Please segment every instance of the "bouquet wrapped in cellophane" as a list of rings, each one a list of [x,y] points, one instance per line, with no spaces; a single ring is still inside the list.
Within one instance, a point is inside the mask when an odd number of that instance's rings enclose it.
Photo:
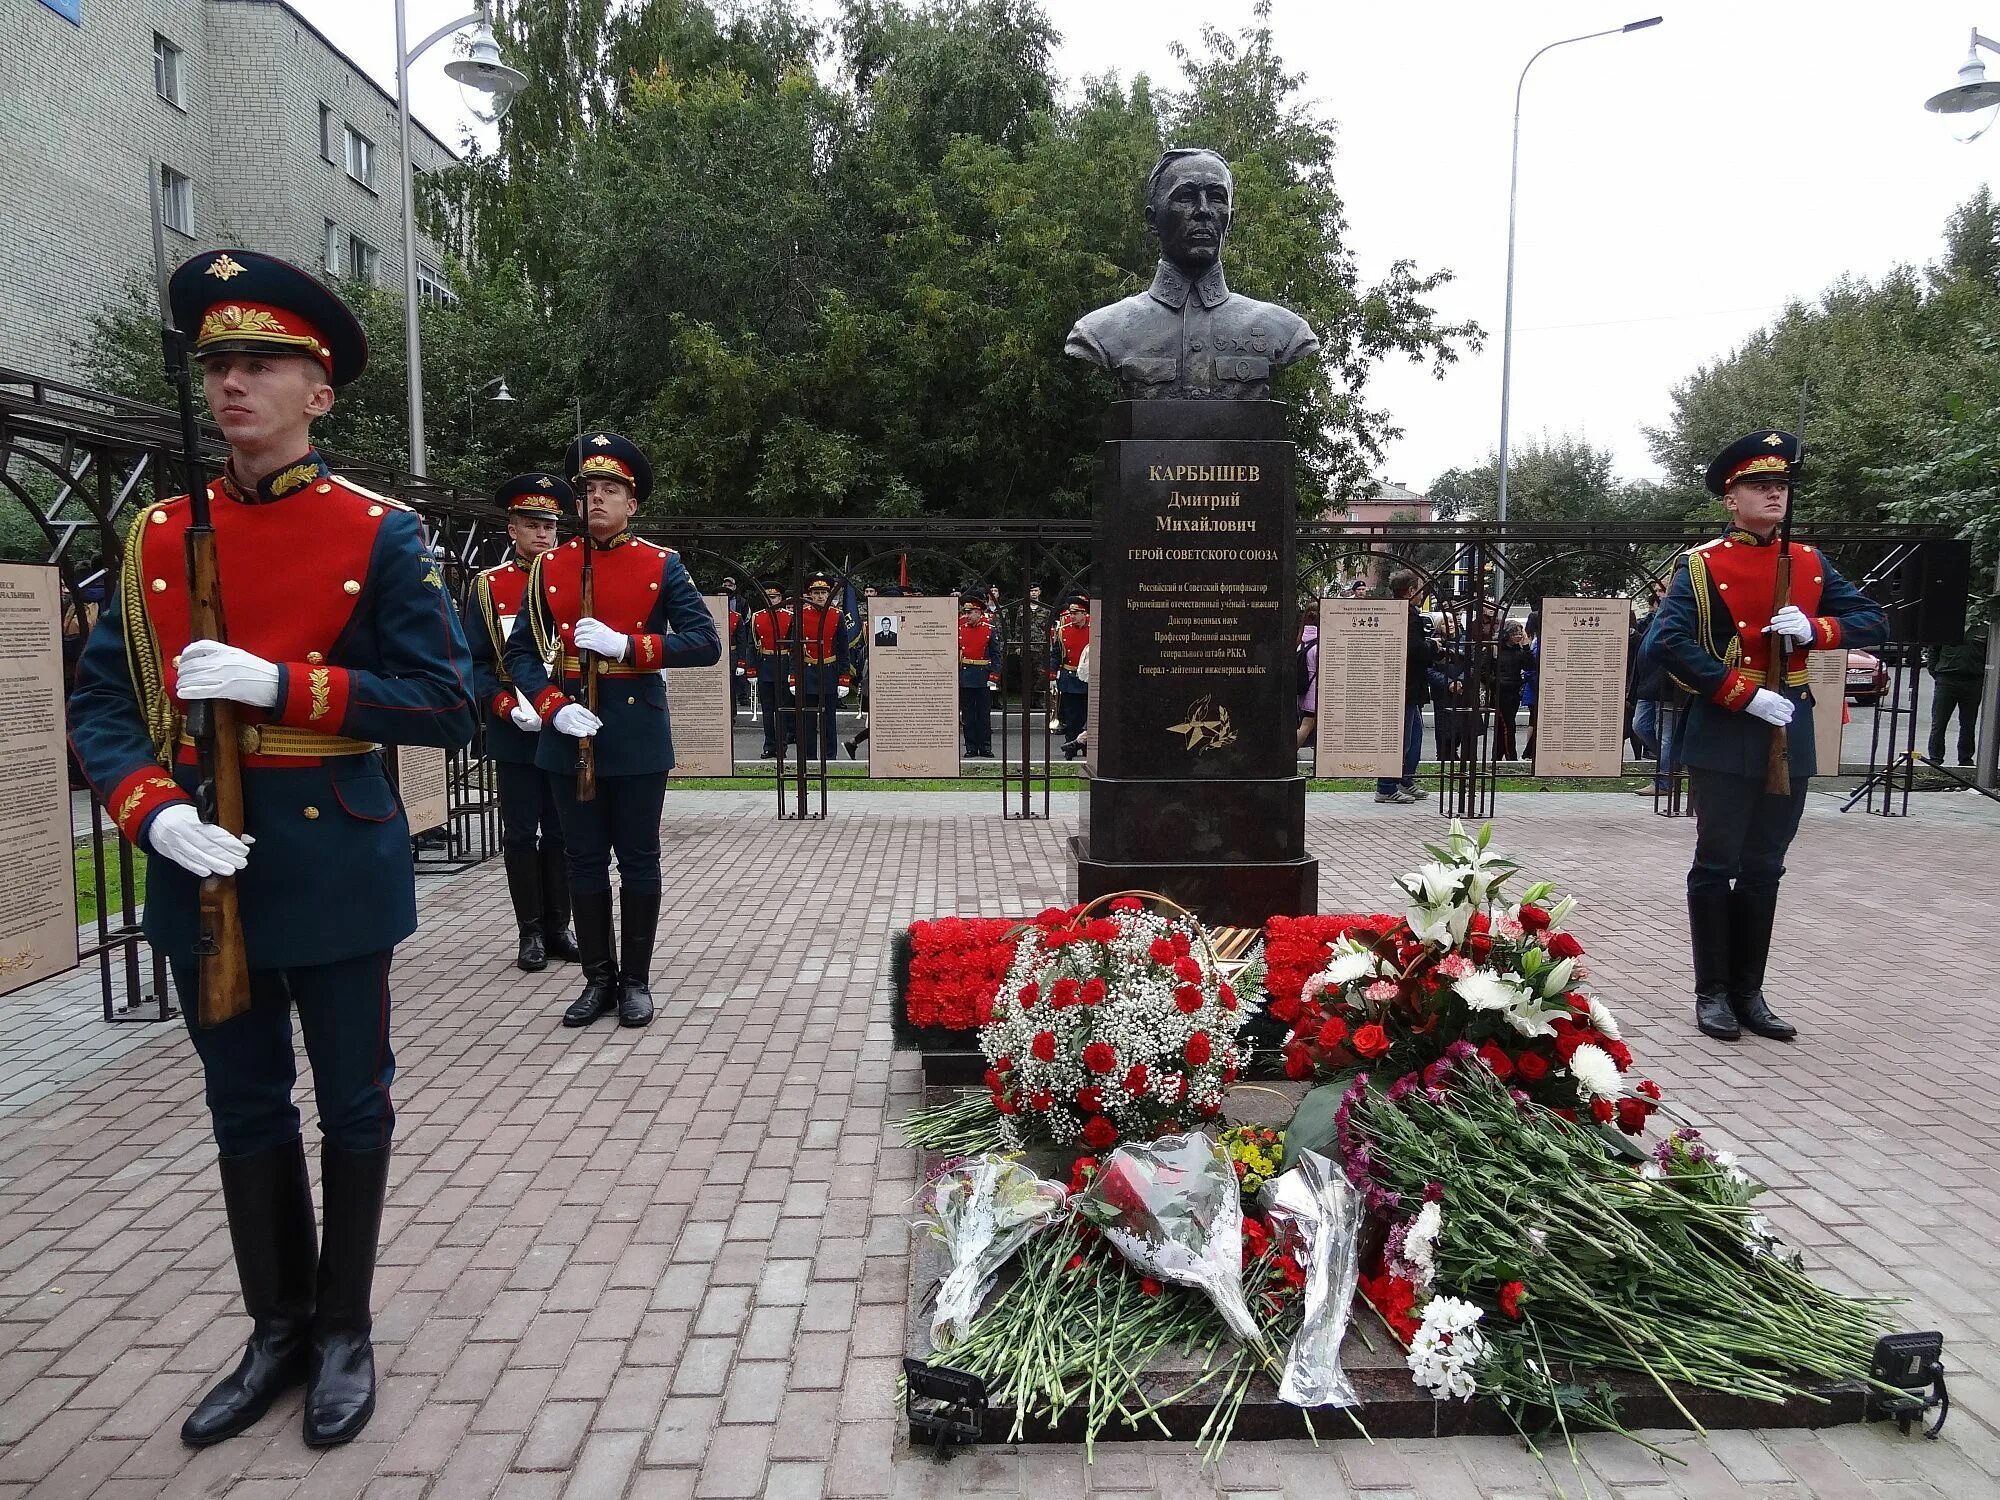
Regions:
[[[1294,1238],[1307,1273],[1303,1319],[1287,1353],[1279,1393],[1281,1400],[1304,1407],[1359,1405],[1359,1399],[1341,1365],[1340,1355],[1359,1274],[1359,1235],[1365,1216],[1365,1200],[1340,1171],[1315,1152],[1303,1151],[1294,1167],[1264,1184],[1260,1196],[1274,1230],[1283,1230]]]
[[[939,1286],[932,1322],[932,1343],[940,1349],[965,1336],[975,1312],[994,1283],[998,1270],[1034,1233],[1061,1218],[1067,1195],[1065,1186],[1042,1178],[1015,1162],[990,1154],[949,1163],[920,1190],[917,1221],[944,1247],[953,1264]]]

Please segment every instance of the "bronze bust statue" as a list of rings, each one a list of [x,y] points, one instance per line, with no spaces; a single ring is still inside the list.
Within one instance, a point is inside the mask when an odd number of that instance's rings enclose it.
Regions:
[[[1163,253],[1148,290],[1088,313],[1070,330],[1064,353],[1091,362],[1116,375],[1124,399],[1267,399],[1271,373],[1318,352],[1318,339],[1302,318],[1287,308],[1233,294],[1225,284],[1220,254],[1233,216],[1233,178],[1227,163],[1211,149],[1168,149],[1148,178],[1145,218]]]

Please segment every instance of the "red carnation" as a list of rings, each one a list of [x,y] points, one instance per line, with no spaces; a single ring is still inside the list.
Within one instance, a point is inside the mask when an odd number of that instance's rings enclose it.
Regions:
[[[1510,1319],[1519,1321],[1521,1314],[1520,1309],[1522,1299],[1526,1292],[1525,1284],[1517,1280],[1503,1284],[1499,1289],[1498,1298],[1501,1311]]]
[[[1059,927],[1068,924],[1072,914],[1068,908],[1051,907],[1043,910],[1035,919],[1037,926],[1048,927]]]
[[[1218,995],[1220,1003],[1225,1010],[1235,1011],[1238,1003],[1237,997],[1231,986],[1226,982],[1219,985]]]
[[[1190,1037],[1184,1048],[1184,1057],[1191,1066],[1201,1066],[1209,1061],[1211,1054],[1211,1043],[1206,1033],[1197,1033]]]
[[[1178,956],[1173,944],[1167,938],[1159,938],[1152,941],[1148,949],[1148,956],[1153,962],[1163,965],[1172,965]]]
[[[1318,1030],[1316,1041],[1321,1048],[1331,1048],[1337,1046],[1347,1038],[1348,1026],[1345,1020],[1337,1015],[1327,1019]]]
[[[1478,1056],[1502,1083],[1511,1078],[1515,1070],[1513,1062],[1505,1051],[1489,1040],[1479,1047]]]
[[[1065,1271],[1077,1271],[1085,1266],[1085,1257],[1081,1252],[1073,1254],[1065,1263]]]
[[[1184,957],[1191,953],[1191,941],[1185,933],[1177,931],[1170,934],[1170,940],[1177,954]]]
[[[1313,1075],[1313,1064],[1303,1047],[1295,1045],[1286,1048],[1284,1052],[1284,1071],[1287,1077],[1294,1081],[1304,1081]]]
[[[1076,980],[1066,977],[1057,980],[1050,990],[1050,1000],[1052,1005],[1058,1008],[1065,1008],[1076,1003],[1080,994],[1080,987]]]
[[[1136,898],[1127,896],[1117,898],[1111,903],[1110,910],[1114,912],[1138,912],[1143,910],[1143,902]]]
[[[1634,1060],[1629,1046],[1621,1040],[1607,1038],[1600,1041],[1600,1045],[1612,1059],[1621,1073],[1629,1070]]]
[[[979,1025],[984,1026],[992,1023],[995,1018],[994,1001],[990,998],[982,998],[976,1004],[976,1014]]]
[[[1581,944],[1569,933],[1557,933],[1548,939],[1547,949],[1550,954],[1559,959],[1575,959],[1583,956],[1584,950]]]
[[[1212,1118],[1220,1114],[1222,1104],[1218,1101],[1206,1104],[1197,1107],[1196,1112],[1199,1116],[1206,1118]]]
[[[1263,1255],[1269,1246],[1269,1232],[1261,1222],[1253,1217],[1246,1216],[1243,1220],[1242,1231],[1244,1261],[1246,1265]],[[1240,1168],[1243,1163],[1236,1163]]]
[[[1046,1089],[1038,1089],[1031,1092],[1027,1097],[1027,1104],[1038,1113],[1047,1113],[1054,1105],[1054,1095]]]
[[[1164,1288],[1161,1282],[1149,1276],[1141,1277],[1140,1286],[1142,1294],[1152,1298],[1162,1295]]]
[[[1549,926],[1551,918],[1547,910],[1535,904],[1523,904],[1519,909],[1518,919],[1525,931],[1531,934],[1545,929]]]
[[[1538,1083],[1546,1077],[1550,1068],[1549,1062],[1538,1053],[1524,1052],[1516,1058],[1516,1068],[1521,1078],[1528,1083]]]
[[[1082,1134],[1083,1141],[1095,1150],[1102,1151],[1116,1144],[1118,1137],[1117,1129],[1109,1119],[1099,1113],[1091,1117],[1084,1127]]]
[[[1073,1163],[1069,1181],[1069,1190],[1073,1193],[1080,1192],[1088,1185],[1099,1169],[1100,1165],[1096,1158],[1088,1155],[1077,1157]]]
[[[984,1074],[984,1082],[989,1091],[997,1096],[1002,1092],[1004,1085],[1004,1080],[1001,1074],[994,1069],[988,1068]]]
[[[1102,978],[1093,977],[1084,983],[1080,992],[1081,1002],[1086,1006],[1093,1006],[1100,1003],[1107,995],[1107,986]]]
[[[1091,919],[1084,928],[1085,937],[1090,941],[1108,944],[1114,942],[1119,935],[1119,926],[1108,918]]]
[[[1149,1079],[1149,1072],[1146,1064],[1136,1064],[1128,1070],[1123,1081],[1124,1088],[1129,1092],[1136,1095],[1145,1092]]]
[[[1003,1055],[993,1064],[996,1070],[1003,1073],[1011,1070],[1015,1065],[1010,1055]]]
[[[1653,1080],[1647,1079],[1639,1082],[1636,1086],[1636,1091],[1647,1098],[1656,1101],[1662,1099],[1662,1090]]]
[[[1618,1128],[1627,1135],[1637,1135],[1643,1132],[1651,1108],[1645,1100],[1635,1097],[1627,1097],[1619,1100],[1616,1107],[1616,1120]]]
[[[1601,1098],[1591,1100],[1590,1110],[1593,1121],[1600,1125],[1610,1125],[1613,1121],[1615,1112],[1611,1101]]]
[[[1199,982],[1202,976],[1199,964],[1193,957],[1183,956],[1176,959],[1173,966],[1176,976],[1183,981],[1191,984]]]
[[[1268,1008],[1268,1013],[1276,1020],[1289,1026],[1297,1023],[1303,1013],[1304,1005],[1299,995],[1295,993],[1285,997],[1274,997]]]
[[[1115,1051],[1111,1045],[1101,1041],[1090,1043],[1082,1052],[1082,1061],[1090,1071],[1101,1074],[1109,1073],[1115,1069],[1117,1060]]]
[[[1019,1003],[1024,1010],[1032,1007],[1041,998],[1038,984],[1032,980],[1022,987],[1019,993]]]
[[[1199,988],[1191,984],[1184,984],[1177,987],[1174,994],[1174,1002],[1178,1009],[1185,1014],[1192,1015],[1201,1008],[1203,1001]]]
[[[1056,1039],[1051,1031],[1037,1032],[1032,1041],[1030,1051],[1036,1059],[1045,1063],[1054,1061],[1057,1049]]]
[[[1385,1054],[1390,1048],[1391,1042],[1386,1032],[1378,1023],[1370,1022],[1357,1030],[1354,1034],[1352,1044],[1354,1051],[1363,1058],[1372,1060]]]
[[[1078,1109],[1088,1114],[1100,1113],[1104,1107],[1102,1092],[1098,1086],[1092,1085],[1080,1088],[1076,1093],[1075,1100]]]

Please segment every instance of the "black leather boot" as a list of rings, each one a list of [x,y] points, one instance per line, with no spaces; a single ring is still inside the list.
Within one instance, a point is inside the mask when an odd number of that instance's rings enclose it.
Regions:
[[[1718,1040],[1733,1041],[1740,1039],[1740,1028],[1728,996],[1730,894],[1725,888],[1688,892],[1688,906],[1694,971],[1697,1027],[1702,1033]]]
[[[584,990],[563,1014],[562,1023],[568,1027],[581,1027],[618,1008],[620,987],[612,950],[611,892],[606,889],[586,892],[572,891],[572,900],[585,983]]]
[[[1728,997],[1733,1014],[1743,1027],[1764,1038],[1788,1042],[1796,1039],[1797,1028],[1771,1011],[1762,989],[1774,923],[1777,889],[1736,889],[1729,896],[1729,944]]]
[[[356,1153],[327,1145],[322,1149],[323,1234],[302,1435],[310,1447],[330,1447],[348,1442],[366,1426],[375,1406],[375,1376],[371,1343],[372,1319],[370,1300],[390,1158],[390,1147]]]
[[[302,1142],[297,1138],[264,1152],[219,1159],[228,1223],[246,1311],[253,1319],[253,1329],[237,1368],[212,1388],[182,1424],[181,1441],[193,1447],[206,1447],[246,1430],[264,1415],[277,1395],[307,1378],[307,1348],[313,1319],[317,1241],[314,1213]]]
[[[503,851],[507,883],[518,931],[517,967],[528,972],[539,972],[547,967],[542,925],[543,898],[541,865],[536,849],[524,846],[506,846]]]
[[[575,940],[569,931],[570,903],[566,849],[559,845],[551,848],[545,840],[540,850],[542,915],[541,928],[546,957],[551,960],[580,963],[580,954]]]
[[[655,942],[661,898],[659,890],[635,891],[628,887],[621,890],[620,977],[619,1017],[622,1026],[638,1027],[649,1023],[655,1013],[650,987],[650,968]]]

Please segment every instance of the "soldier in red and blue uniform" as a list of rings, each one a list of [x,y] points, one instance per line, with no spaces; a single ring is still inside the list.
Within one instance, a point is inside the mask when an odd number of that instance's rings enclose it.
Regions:
[[[1083,654],[1089,643],[1090,633],[1087,595],[1079,592],[1067,596],[1063,612],[1053,631],[1056,662],[1052,675],[1056,691],[1057,721],[1065,738],[1063,750],[1066,759],[1072,759],[1084,749],[1078,740],[1087,725],[1088,695],[1086,682],[1077,674]]]
[[[851,630],[840,607],[832,603],[832,584],[828,577],[818,573],[807,580],[803,604],[797,612],[796,625],[803,657],[803,671],[793,670],[793,686],[798,701],[797,716],[802,726],[798,738],[808,756],[815,747],[821,759],[834,760],[838,753],[837,711],[839,702],[847,697],[852,687]]]
[[[993,754],[991,700],[999,685],[1002,645],[1001,632],[987,612],[987,595],[970,589],[962,592],[958,631],[959,701],[964,754],[969,757],[987,757]]]
[[[192,507],[183,495],[146,508],[126,541],[117,590],[87,641],[69,707],[71,747],[123,836],[150,853],[143,932],[171,968],[203,1070],[235,1260],[252,1331],[239,1365],[201,1400],[180,1431],[189,1445],[214,1444],[256,1423],[283,1389],[305,1381],[304,1440],[317,1447],[347,1442],[367,1423],[374,1405],[370,1299],[393,1128],[389,982],[392,948],[417,927],[409,828],[380,753],[386,744],[464,747],[477,731],[471,664],[459,621],[409,507],[334,476],[310,442],[310,425],[364,366],[367,342],[347,307],[307,272],[248,249],[202,252],[175,270],[168,289],[176,322],[193,334],[207,403],[231,450],[209,496],[229,644],[193,639],[184,544]],[[216,1025],[201,1027],[195,998],[198,883],[206,876],[235,875],[250,977],[249,1010]],[[190,702],[218,698],[242,705],[243,838],[202,820],[196,809],[197,766],[185,719]],[[296,1008],[311,1066],[322,1135],[323,1233],[317,1231],[297,1108],[291,1014]]]
[[[666,778],[675,761],[664,670],[713,664],[721,658],[722,641],[707,607],[677,552],[631,535],[629,525],[652,488],[652,465],[629,438],[599,431],[573,442],[563,465],[582,493],[586,535],[565,542],[531,564],[526,603],[509,637],[504,660],[516,688],[543,720],[536,763],[553,777],[569,859],[570,888],[585,987],[563,1015],[563,1025],[579,1027],[615,1010],[623,1026],[645,1026],[655,1013],[649,978],[661,901],[660,826]],[[593,744],[595,795],[578,800],[580,739]],[[614,960],[609,861],[616,851],[621,889],[617,955]],[[596,709],[588,708],[583,657],[588,653],[597,673]],[[584,546],[592,548],[591,610],[584,610]]]
[[[755,681],[764,738],[761,759],[776,759],[788,746],[787,714],[793,699],[787,686],[794,614],[784,603],[783,590],[772,584],[764,588],[764,605],[752,614],[748,623],[746,658],[748,676]]]
[[[575,493],[566,481],[549,473],[515,475],[496,490],[496,502],[505,509],[512,553],[508,560],[475,577],[468,630],[479,700],[484,709],[485,751],[496,767],[502,848],[509,894],[517,924],[517,966],[527,972],[540,972],[551,958],[575,962],[581,958],[569,930],[569,894],[566,851],[552,781],[535,761],[543,720],[515,690],[503,659],[508,633],[520,613],[533,560],[557,546],[557,518],[575,511]]]
[[[1798,1031],[1773,1011],[1762,993],[1780,880],[1817,759],[1805,651],[1875,646],[1888,636],[1884,614],[1810,545],[1791,543],[1791,601],[1774,612],[1779,530],[1788,506],[1800,446],[1790,433],[1764,428],[1733,442],[1708,466],[1706,484],[1730,512],[1724,535],[1688,550],[1648,631],[1644,649],[1654,653],[1679,685],[1694,696],[1675,742],[1676,756],[1688,767],[1697,826],[1695,855],[1687,883],[1698,1027],[1705,1035],[1733,1042],[1744,1028],[1771,1039],[1791,1041]],[[1787,728],[1791,794],[1780,797],[1764,790],[1772,735],[1777,727]],[[1787,673],[1775,681],[1773,640],[1786,639]]]

